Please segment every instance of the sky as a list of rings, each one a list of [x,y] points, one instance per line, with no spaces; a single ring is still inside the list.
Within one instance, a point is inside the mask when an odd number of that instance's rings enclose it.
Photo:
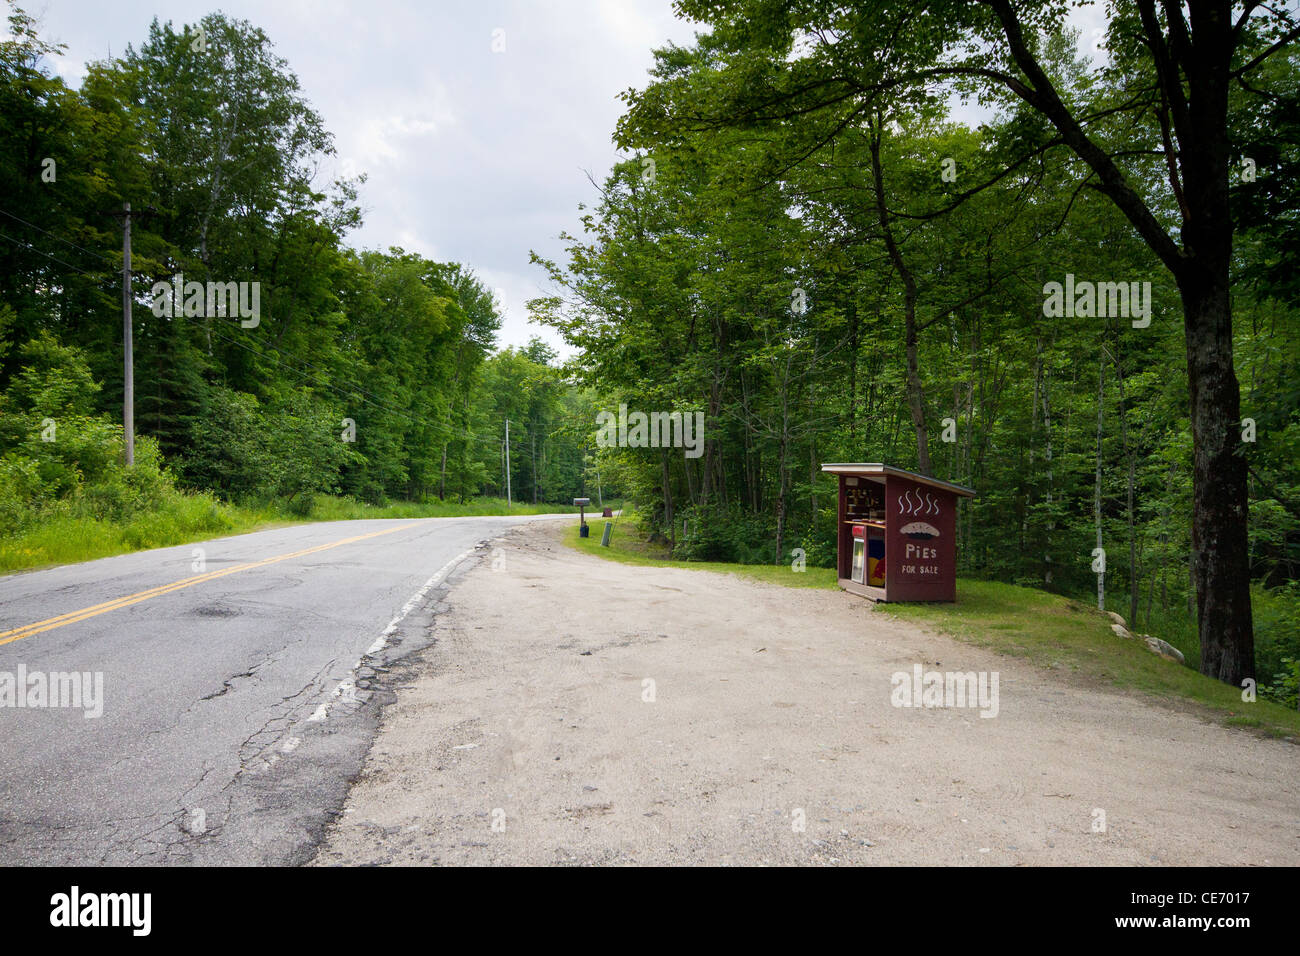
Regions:
[[[630,87],[644,88],[656,46],[691,43],[696,25],[675,18],[668,0],[255,0],[28,0],[20,5],[39,20],[43,38],[68,46],[56,68],[72,86],[81,84],[85,62],[122,54],[128,44],[140,46],[155,15],[180,27],[215,9],[263,28],[298,77],[303,94],[334,134],[338,157],[322,170],[322,184],[340,175],[368,174],[360,196],[366,223],[347,240],[356,248],[400,247],[438,261],[457,261],[471,266],[505,306],[500,345],[522,345],[538,334],[565,356],[572,353],[551,330],[528,322],[526,300],[555,292],[540,268],[529,264],[530,249],[555,262],[564,260],[561,232],[580,234],[579,203],[593,204],[597,194],[586,173],[600,183],[619,155],[610,139],[623,105],[617,96]],[[1082,31],[1085,50],[1105,22],[1099,7],[1084,8],[1070,18]]]
[[[338,157],[322,171],[322,183],[339,175],[368,174],[360,196],[366,224],[347,238],[353,248],[401,247],[432,259],[467,263],[500,297],[506,311],[499,344],[521,345],[537,334],[568,355],[555,332],[527,321],[526,300],[554,292],[541,268],[529,264],[529,251],[562,262],[561,232],[580,233],[579,204],[597,197],[585,170],[599,183],[619,156],[610,138],[623,107],[618,95],[629,87],[645,87],[654,47],[693,40],[694,27],[673,17],[670,0],[478,0],[468,3],[446,0],[140,0],[28,0],[19,4],[39,21],[43,38],[68,45],[56,68],[71,85],[80,85],[86,64],[142,44],[154,15],[182,26],[215,9],[263,28],[299,79],[302,92],[334,135]]]

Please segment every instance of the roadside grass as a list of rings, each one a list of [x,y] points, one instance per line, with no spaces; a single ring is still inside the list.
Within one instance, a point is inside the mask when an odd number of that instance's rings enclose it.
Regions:
[[[427,503],[397,502],[379,506],[331,495],[316,495],[307,509],[284,502],[244,505],[224,503],[209,494],[178,494],[169,495],[158,508],[117,521],[60,514],[50,515],[19,534],[0,536],[0,574],[92,560],[137,551],[176,545],[302,523],[343,520],[575,513],[577,509],[570,505],[506,503],[505,499],[477,498],[463,503],[435,500]]]
[[[1190,706],[1223,725],[1248,728],[1276,737],[1300,737],[1300,714],[1271,701],[1242,702],[1241,691],[1150,652],[1140,640],[1121,638],[1110,629],[1111,620],[1089,604],[1039,590],[995,581],[959,578],[956,604],[876,604],[874,611],[928,626],[956,639],[1046,668],[1117,687],[1138,690],[1172,706]],[[666,557],[666,548],[642,540],[633,521],[622,521],[614,530],[610,548],[600,547],[602,519],[590,523],[590,538],[580,539],[576,522],[562,536],[566,544],[586,553],[627,564],[719,571],[778,585],[835,589],[837,585],[834,569],[809,567],[804,573],[793,573],[789,567],[673,560]]]
[[[78,562],[153,548],[170,546],[289,523],[287,519],[278,520],[273,512],[227,505],[208,495],[177,495],[169,497],[158,509],[137,514],[122,521],[114,521],[69,515],[49,515],[23,532],[0,538],[0,573]]]
[[[1205,708],[1226,725],[1254,728],[1276,737],[1300,736],[1300,714],[1266,699],[1243,703],[1241,690],[1200,674],[1194,667],[1167,661],[1150,652],[1141,640],[1121,638],[1111,630],[1111,620],[1089,604],[1035,589],[993,581],[959,578],[957,604],[892,604],[883,610],[905,620],[923,623],[956,638],[1051,669],[1059,669],[1116,686],[1136,689],[1169,703],[1190,702]],[[1197,649],[1190,648],[1189,662],[1196,661]]]
[[[579,509],[573,505],[541,503],[537,504],[514,502],[508,506],[504,498],[475,498],[462,503],[449,500],[423,502],[394,502],[381,506],[373,505],[347,498],[318,494],[306,519],[311,521],[352,520],[382,518],[413,518],[551,514],[568,513],[578,514]]]
[[[804,587],[834,589],[837,585],[834,569],[810,567],[798,573],[786,565],[751,565],[722,562],[687,561],[668,558],[666,546],[647,541],[638,534],[634,519],[626,517],[612,519],[588,518],[589,538],[581,539],[576,521],[565,530],[564,541],[579,550],[611,560],[633,565],[678,567],[696,570],[709,570],[791,587]],[[600,543],[604,524],[614,522],[610,548],[602,547]]]

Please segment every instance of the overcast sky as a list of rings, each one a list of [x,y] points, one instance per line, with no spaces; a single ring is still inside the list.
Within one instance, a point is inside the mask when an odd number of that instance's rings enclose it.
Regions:
[[[465,262],[502,296],[507,312],[500,343],[518,345],[536,333],[559,347],[555,334],[527,321],[526,300],[551,291],[541,270],[528,262],[530,248],[549,258],[562,259],[561,230],[579,231],[578,204],[595,198],[584,169],[600,180],[619,156],[610,139],[621,110],[620,91],[645,85],[653,49],[669,40],[690,43],[693,27],[673,17],[670,0],[477,0],[468,4],[436,0],[158,0],[28,0],[19,4],[40,20],[43,37],[67,44],[66,56],[57,65],[70,85],[80,85],[86,61],[122,54],[127,44],[141,45],[154,15],[180,26],[216,9],[262,28],[297,75],[303,92],[336,137],[339,173],[368,173],[361,195],[366,225],[348,238],[354,247],[383,248],[394,244],[436,260]]]
[[[563,259],[560,231],[579,232],[578,205],[596,197],[584,169],[600,181],[618,157],[610,138],[622,107],[620,91],[645,85],[653,49],[671,40],[684,45],[693,39],[694,26],[673,17],[670,0],[364,0],[199,0],[27,0],[20,5],[40,20],[44,38],[68,45],[58,67],[70,85],[80,85],[86,61],[122,54],[127,44],[141,45],[152,17],[190,25],[215,8],[263,28],[299,78],[302,90],[335,136],[339,163],[327,175],[368,173],[361,196],[366,224],[349,238],[352,246],[383,249],[395,245],[440,261],[466,262],[500,295],[507,309],[500,343],[520,345],[537,333],[559,348],[558,336],[527,321],[526,300],[551,292],[540,269],[528,263],[530,248],[551,259]],[[1095,6],[1071,18],[1084,30],[1084,47],[1105,21]]]

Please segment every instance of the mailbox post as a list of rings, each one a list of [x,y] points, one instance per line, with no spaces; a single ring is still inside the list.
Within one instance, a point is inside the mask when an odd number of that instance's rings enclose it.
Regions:
[[[580,507],[580,537],[585,538],[589,536],[589,527],[585,521],[585,507],[590,504],[590,498],[587,497],[573,498],[573,504]]]
[[[838,475],[839,489],[837,527],[839,587],[879,602],[918,601],[951,602],[956,600],[956,516],[958,497],[974,497],[973,489],[877,463],[827,463],[821,470]]]

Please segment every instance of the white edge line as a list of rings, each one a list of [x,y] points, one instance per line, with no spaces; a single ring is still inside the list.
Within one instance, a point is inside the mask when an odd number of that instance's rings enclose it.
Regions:
[[[406,602],[372,645],[365,651],[365,656],[374,656],[387,646],[389,637],[395,632],[400,624],[424,599],[430,590],[448,573],[476,549],[472,548],[464,551],[450,560],[431,576],[411,598]],[[318,706],[308,720],[312,722],[324,721],[328,717],[330,705],[341,699],[355,700],[355,680],[351,676],[339,682],[326,701]],[[363,659],[358,659],[354,666],[354,670],[360,666]]]

